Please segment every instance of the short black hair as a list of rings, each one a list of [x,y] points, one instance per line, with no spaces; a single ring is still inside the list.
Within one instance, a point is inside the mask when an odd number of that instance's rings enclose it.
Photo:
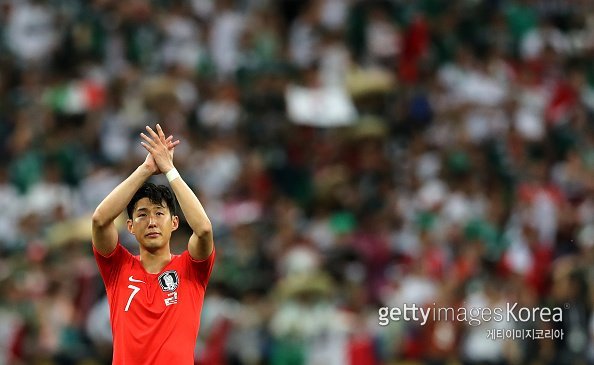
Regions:
[[[136,192],[130,201],[127,206],[127,213],[129,218],[132,218],[135,206],[138,201],[144,198],[148,198],[153,204],[160,204],[164,201],[172,216],[176,216],[176,202],[175,197],[170,188],[164,185],[156,185],[146,181]]]

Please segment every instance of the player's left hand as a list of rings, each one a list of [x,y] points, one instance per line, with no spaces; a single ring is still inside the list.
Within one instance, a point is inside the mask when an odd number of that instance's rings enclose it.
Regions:
[[[141,137],[145,140],[141,144],[149,153],[147,160],[151,157],[160,173],[165,173],[174,168],[173,159],[174,147],[181,142],[178,140],[171,142],[172,136],[166,138],[161,126],[157,123],[156,128],[156,132],[148,126],[145,126],[149,136],[141,132]]]

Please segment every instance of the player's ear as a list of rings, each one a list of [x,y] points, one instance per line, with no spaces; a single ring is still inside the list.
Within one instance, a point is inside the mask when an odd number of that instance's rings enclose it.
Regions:
[[[179,217],[176,215],[172,217],[172,231],[174,231],[178,229],[179,225]]]
[[[132,219],[127,219],[127,227],[128,231],[132,234],[134,234],[133,229],[133,223]]]

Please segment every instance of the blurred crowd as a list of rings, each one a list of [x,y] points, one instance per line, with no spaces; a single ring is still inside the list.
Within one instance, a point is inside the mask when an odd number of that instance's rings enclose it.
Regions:
[[[0,207],[7,210],[0,214],[0,364],[109,364],[111,359],[111,335],[105,291],[92,255],[89,217],[102,199],[143,161],[146,152],[140,145],[139,132],[158,122],[181,143],[175,150],[175,166],[200,197],[214,226],[217,260],[205,301],[196,353],[197,364],[222,365],[565,364],[594,364],[594,3],[589,0],[78,0],[0,0]],[[377,314],[380,307],[400,307],[406,303],[429,307],[499,307],[511,302],[527,308],[563,308],[562,322],[485,322],[475,327],[464,321],[396,322],[380,327]],[[564,338],[536,340],[488,339],[488,329],[562,329]],[[171,238],[174,254],[184,251],[189,231],[186,224]],[[139,252],[133,237],[120,225],[120,240],[134,253]]]

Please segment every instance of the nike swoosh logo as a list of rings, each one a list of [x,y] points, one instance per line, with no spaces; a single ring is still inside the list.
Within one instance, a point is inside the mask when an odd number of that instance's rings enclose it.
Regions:
[[[145,283],[144,281],[135,279],[134,280],[133,276],[130,276],[129,279],[129,281],[134,282]]]

